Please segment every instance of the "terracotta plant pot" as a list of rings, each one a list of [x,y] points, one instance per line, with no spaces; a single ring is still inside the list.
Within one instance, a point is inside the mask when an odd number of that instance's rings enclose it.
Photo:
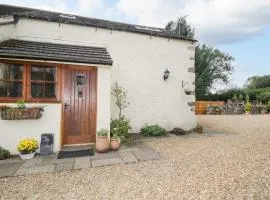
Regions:
[[[251,113],[252,112],[247,112],[246,110],[245,115],[250,115]]]
[[[110,142],[110,146],[112,150],[118,150],[120,148],[120,144],[121,144],[120,138],[114,138],[112,137]]]
[[[107,152],[109,150],[110,144],[108,136],[97,136],[96,139],[96,146],[95,144],[96,150],[97,152],[102,153]]]

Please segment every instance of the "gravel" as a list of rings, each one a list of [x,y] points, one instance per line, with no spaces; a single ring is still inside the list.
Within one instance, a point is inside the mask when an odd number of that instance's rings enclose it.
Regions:
[[[198,116],[199,123],[207,129],[206,133],[199,135],[194,133],[187,136],[173,136],[166,138],[147,140],[147,144],[154,148],[161,153],[163,159],[152,161],[116,165],[55,173],[50,173],[35,175],[12,177],[0,179],[0,199],[122,199],[231,199],[270,199],[270,115],[262,115],[258,116]]]

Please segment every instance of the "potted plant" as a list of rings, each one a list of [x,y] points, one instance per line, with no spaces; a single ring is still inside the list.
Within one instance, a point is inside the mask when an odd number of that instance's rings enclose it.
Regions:
[[[20,157],[24,160],[30,159],[34,158],[36,151],[37,150],[39,146],[38,145],[38,141],[35,139],[31,138],[28,138],[21,140],[18,145],[17,148],[19,152]]]
[[[110,142],[110,146],[112,150],[118,150],[120,147],[121,141],[119,136],[116,135],[118,134],[114,134],[111,138]]]
[[[97,152],[101,153],[106,152],[108,151],[110,146],[109,139],[109,131],[105,129],[101,129],[101,130],[97,132],[96,137],[96,145],[95,145]]]
[[[245,105],[245,114],[248,115],[249,115],[252,109],[252,105],[248,100]]]

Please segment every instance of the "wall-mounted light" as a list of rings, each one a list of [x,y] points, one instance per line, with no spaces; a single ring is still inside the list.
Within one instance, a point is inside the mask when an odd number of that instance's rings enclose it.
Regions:
[[[169,77],[170,72],[167,68],[164,72],[163,79],[164,77],[164,81],[166,81]]]

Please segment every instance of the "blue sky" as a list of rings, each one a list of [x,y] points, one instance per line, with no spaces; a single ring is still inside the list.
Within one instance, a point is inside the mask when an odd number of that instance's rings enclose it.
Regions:
[[[257,35],[240,42],[225,44],[216,45],[216,47],[220,49],[225,52],[227,52],[232,55],[235,59],[235,70],[232,79],[232,85],[242,86],[245,82],[248,77],[255,75],[263,75],[267,74],[270,75],[270,28],[265,28],[261,33]]]
[[[238,0],[146,0],[138,0],[134,1],[128,0],[20,0],[0,0],[0,3],[16,5],[76,14],[86,16],[139,24],[151,26],[164,27],[167,22],[174,19],[182,15],[188,15],[189,22],[195,27],[196,35],[200,42],[208,44],[232,55],[235,59],[235,69],[230,86],[242,86],[248,77],[255,75],[259,75],[270,74],[270,58],[269,54],[270,50],[270,0],[258,0],[254,1]]]

